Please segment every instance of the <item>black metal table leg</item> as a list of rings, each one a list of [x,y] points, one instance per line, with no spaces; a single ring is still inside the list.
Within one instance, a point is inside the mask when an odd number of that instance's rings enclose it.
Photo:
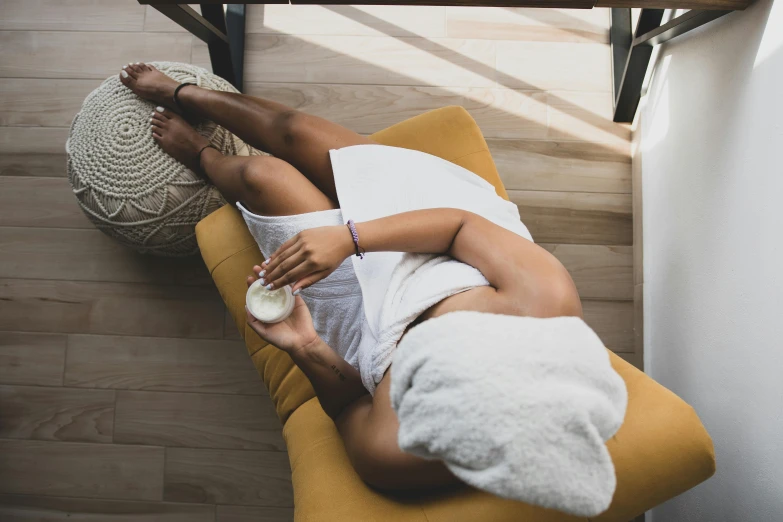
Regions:
[[[723,10],[711,10],[707,11],[691,10],[661,25],[664,9],[642,9],[637,28],[632,38],[629,32],[630,9],[613,8],[611,12],[612,18],[610,34],[613,61],[614,113],[613,121],[629,123],[633,120],[641,97],[642,86],[654,46],[669,40],[731,12]],[[619,62],[623,55],[627,56],[623,67]]]

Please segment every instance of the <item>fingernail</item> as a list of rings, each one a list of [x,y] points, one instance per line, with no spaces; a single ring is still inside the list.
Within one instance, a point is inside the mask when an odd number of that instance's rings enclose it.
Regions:
[[[268,290],[272,290],[273,286],[273,284],[271,283],[267,285],[264,287]]]
[[[124,70],[121,71],[121,76],[124,78],[128,78],[129,74],[128,76],[128,73]]]
[[[301,290],[302,289],[297,289],[292,292],[292,293],[294,296],[299,295],[299,294]]]
[[[259,281],[260,279],[262,285],[265,285],[265,281],[264,278],[259,278]]]
[[[263,277],[264,276],[266,272],[265,270],[261,270],[258,275],[259,277]]]
[[[271,258],[272,257],[268,258],[264,261],[263,265],[264,264],[268,264],[270,262]]]
[[[156,109],[158,112],[163,113],[165,109],[161,106],[157,106]]]

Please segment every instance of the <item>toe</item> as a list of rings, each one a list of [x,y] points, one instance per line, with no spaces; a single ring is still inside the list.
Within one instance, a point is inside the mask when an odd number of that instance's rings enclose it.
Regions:
[[[128,64],[122,68],[134,81],[137,77],[137,72],[133,66],[133,64]]]
[[[120,71],[119,75],[121,83],[122,83],[127,86],[130,86],[132,79],[132,78],[126,68],[128,66],[124,66],[122,70]]]
[[[159,114],[162,117],[168,119],[172,116],[173,113],[162,106],[158,106],[155,108],[155,112]]]

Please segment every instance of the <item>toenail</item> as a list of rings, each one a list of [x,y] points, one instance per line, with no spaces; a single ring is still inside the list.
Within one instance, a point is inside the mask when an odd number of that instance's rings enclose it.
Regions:
[[[135,65],[139,65],[140,63],[141,62],[136,62]]]
[[[128,73],[124,70],[121,71],[121,76],[124,78],[128,78],[129,74],[128,76]]]
[[[125,65],[121,68],[123,69],[127,68],[127,65]]]
[[[157,106],[159,107],[156,107],[156,109],[158,112],[163,113],[165,109],[161,106]]]

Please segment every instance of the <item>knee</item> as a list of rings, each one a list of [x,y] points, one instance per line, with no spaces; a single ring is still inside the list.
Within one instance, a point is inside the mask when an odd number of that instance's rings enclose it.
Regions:
[[[269,156],[254,156],[247,161],[240,172],[240,177],[242,184],[244,190],[248,192],[256,192],[264,190],[269,185],[269,181],[279,176],[284,162],[276,158]]]
[[[284,142],[287,146],[291,146],[298,142],[301,135],[303,127],[306,125],[304,121],[306,115],[296,110],[290,110],[279,113],[274,120],[274,130],[277,135],[281,137]]]

